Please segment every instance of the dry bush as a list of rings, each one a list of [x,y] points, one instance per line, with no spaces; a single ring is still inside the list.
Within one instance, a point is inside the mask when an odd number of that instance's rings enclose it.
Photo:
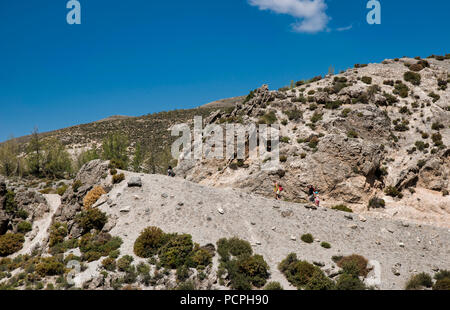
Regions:
[[[102,186],[97,186],[87,193],[87,194],[83,200],[83,204],[85,209],[89,209],[92,205],[94,205],[97,200],[103,195],[107,193],[105,191]]]

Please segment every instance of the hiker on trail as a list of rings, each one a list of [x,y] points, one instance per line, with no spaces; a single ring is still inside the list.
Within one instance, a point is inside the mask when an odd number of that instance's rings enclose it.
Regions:
[[[278,187],[277,196],[277,200],[280,200],[281,198],[281,194],[284,189],[283,188],[281,184],[279,184]]]
[[[314,193],[315,191],[313,186],[311,185],[309,185],[308,188],[308,196],[310,201],[313,202],[314,202]]]
[[[317,189],[314,193],[314,202],[317,207],[321,206],[320,205],[320,202],[319,193]]]
[[[169,166],[167,172],[168,176],[173,177],[175,177],[175,172],[174,174],[173,170],[171,166]]]
[[[274,181],[274,189],[275,199],[278,200],[278,193],[279,187],[278,182]]]
[[[276,200],[280,200],[281,198],[281,192],[284,190],[281,184],[277,184],[279,183],[276,181],[274,181],[274,188],[275,198]]]

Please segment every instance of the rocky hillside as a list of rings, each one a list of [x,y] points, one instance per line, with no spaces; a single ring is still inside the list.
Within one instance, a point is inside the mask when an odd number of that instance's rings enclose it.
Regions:
[[[65,289],[74,288],[97,289],[151,289],[192,288],[203,289],[258,288],[275,281],[286,289],[305,288],[330,288],[336,285],[339,289],[362,288],[359,284],[382,289],[404,289],[409,278],[421,272],[445,275],[445,270],[450,268],[448,260],[450,239],[450,232],[446,229],[381,218],[370,215],[365,217],[321,207],[273,200],[231,189],[218,189],[201,185],[179,178],[119,171],[114,176],[109,173],[108,162],[97,160],[85,165],[78,174],[73,184],[60,199],[55,195],[45,195],[45,201],[38,197],[32,200],[48,207],[42,212],[30,214],[25,218],[33,227],[21,235],[15,226],[9,226],[9,232],[0,237],[0,255],[7,257],[0,260],[0,288],[35,289],[50,288]],[[359,263],[357,274],[352,276],[343,261],[357,259]],[[234,257],[240,251],[252,251],[230,261],[226,257],[227,245]],[[223,238],[234,237],[247,241],[236,241],[225,243]],[[297,260],[302,260],[298,268],[290,266]],[[240,277],[231,267],[237,263]],[[145,235],[141,234],[147,227],[159,227],[150,229]],[[11,239],[6,247],[4,236]],[[19,200],[19,206],[28,204]],[[299,275],[291,278],[290,272]],[[70,270],[75,265],[76,273]]]
[[[338,74],[297,82],[293,88],[286,87],[277,91],[271,91],[265,85],[249,95],[251,100],[238,104],[232,112],[217,111],[208,118],[207,122],[221,124],[232,122],[245,124],[260,123],[280,125],[280,153],[281,167],[279,171],[266,172],[259,169],[265,159],[238,161],[203,160],[197,162],[185,160],[179,162],[177,173],[188,180],[205,185],[219,187],[231,187],[266,196],[272,195],[273,180],[280,182],[285,189],[284,199],[288,201],[305,202],[307,198],[307,187],[310,183],[319,189],[323,206],[331,207],[342,203],[359,213],[376,213],[391,217],[446,227],[450,227],[450,198],[449,194],[450,146],[450,59],[435,57],[424,60],[408,58],[386,60],[379,64],[358,65],[354,68]]]

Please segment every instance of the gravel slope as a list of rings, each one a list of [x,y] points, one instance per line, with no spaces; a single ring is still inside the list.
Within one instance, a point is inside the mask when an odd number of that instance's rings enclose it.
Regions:
[[[96,205],[110,216],[110,234],[121,237],[124,241],[121,250],[122,254],[133,254],[133,245],[140,232],[148,226],[157,226],[167,232],[190,233],[194,241],[203,245],[209,243],[215,244],[219,238],[237,236],[251,242],[256,253],[263,255],[270,266],[273,280],[282,282],[285,288],[290,287],[277,268],[278,263],[290,253],[295,251],[299,258],[324,264],[324,271],[335,272],[331,256],[338,255],[360,254],[373,261],[378,261],[381,266],[381,289],[403,289],[406,281],[414,273],[423,271],[431,273],[438,269],[450,269],[450,233],[448,229],[384,219],[373,215],[364,217],[324,208],[313,210],[302,205],[276,201],[241,192],[237,189],[222,189],[206,187],[178,178],[171,178],[159,175],[145,175],[123,171],[127,180],[115,186],[107,196],[100,199]],[[127,188],[127,181],[133,176],[138,176],[142,179],[143,187]],[[301,241],[299,236],[310,232],[316,239],[314,243],[308,244]],[[331,243],[331,249],[325,249],[320,246],[321,240]],[[401,275],[395,276],[392,270],[395,265]]]

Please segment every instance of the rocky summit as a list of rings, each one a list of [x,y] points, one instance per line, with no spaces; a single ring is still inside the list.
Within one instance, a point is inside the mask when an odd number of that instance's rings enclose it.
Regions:
[[[0,180],[0,289],[80,289],[103,290],[131,289],[152,290],[179,289],[252,289],[351,290],[450,289],[450,198],[449,194],[450,150],[450,57],[432,57],[426,58],[403,58],[384,61],[378,64],[360,64],[344,72],[292,83],[290,87],[272,90],[266,85],[250,92],[249,96],[220,100],[194,110],[168,112],[136,118],[114,116],[97,122],[17,139],[1,144],[0,167],[5,177]],[[226,128],[226,124],[278,124],[280,128],[280,163],[276,170],[260,169],[267,159],[250,157],[248,147],[244,159],[188,159],[185,154],[174,160],[167,155],[171,144],[170,129],[180,121],[191,125],[194,115],[204,116],[204,125],[215,124]],[[308,185],[314,186],[320,201],[310,202]],[[274,191],[275,181],[284,188],[277,200]],[[170,163],[174,171],[165,171]],[[149,135],[151,142],[143,142]]]

